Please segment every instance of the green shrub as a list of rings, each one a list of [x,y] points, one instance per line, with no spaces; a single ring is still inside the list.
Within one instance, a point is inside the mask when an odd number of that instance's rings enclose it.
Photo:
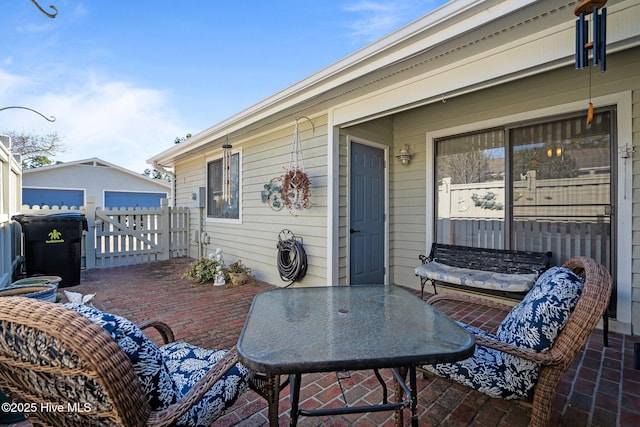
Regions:
[[[216,260],[203,257],[191,263],[188,270],[182,276],[196,282],[203,283],[210,282],[214,281],[216,276],[218,264]]]

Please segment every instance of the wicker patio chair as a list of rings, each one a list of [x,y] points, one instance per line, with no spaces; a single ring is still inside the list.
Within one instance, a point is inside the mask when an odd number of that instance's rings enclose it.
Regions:
[[[203,366],[203,360],[188,359],[189,369],[201,369],[191,378],[174,376],[175,372],[169,372],[180,391],[170,398],[170,404],[158,409],[152,409],[153,403],[148,393],[149,377],[142,377],[136,364],[139,360],[132,358],[106,328],[108,323],[98,322],[67,306],[21,297],[0,298],[0,389],[24,410],[32,423],[59,426],[162,426],[195,423],[180,417],[191,417],[191,411],[203,408],[203,404],[208,404],[207,393],[216,393],[217,404],[227,409],[246,386],[248,379],[233,370],[247,370],[238,363],[235,348],[226,352],[215,352],[216,363]],[[162,352],[164,358],[169,348],[177,346],[182,355],[191,350],[211,358],[214,352],[182,343],[170,343],[158,348],[153,342],[153,348]],[[140,328],[155,327],[166,343],[173,341],[173,333],[167,325],[161,322],[150,322]],[[87,307],[89,313],[102,313]],[[122,333],[121,323],[116,332]],[[136,326],[138,335],[143,336]]]
[[[550,348],[542,352],[509,344],[499,340],[500,328],[496,336],[464,324],[476,336],[476,352],[473,357],[457,363],[466,364],[461,370],[453,364],[439,366],[445,371],[444,376],[470,386],[494,397],[498,390],[486,387],[485,382],[493,385],[489,366],[480,366],[495,359],[502,360],[516,355],[516,371],[527,361],[532,361],[538,373],[537,378],[532,378],[531,384],[532,388],[525,397],[505,397],[517,399],[526,406],[531,408],[530,426],[546,426],[550,422],[551,406],[558,384],[575,357],[582,349],[607,307],[611,291],[611,278],[607,270],[603,266],[592,259],[584,257],[573,257],[563,265],[584,279],[584,283],[574,308],[567,315],[566,322],[557,335],[551,338]],[[450,300],[491,307],[510,312],[515,308],[483,298],[454,294],[439,294],[429,299],[428,303],[435,304],[442,301]],[[437,366],[425,367],[424,373],[430,372],[442,375]],[[526,327],[515,333],[521,336],[526,334]],[[483,359],[482,351],[493,354]],[[510,375],[506,381],[511,384],[515,381]],[[479,367],[479,373],[469,367]],[[479,357],[483,360],[471,361]],[[501,328],[505,324],[504,319]]]

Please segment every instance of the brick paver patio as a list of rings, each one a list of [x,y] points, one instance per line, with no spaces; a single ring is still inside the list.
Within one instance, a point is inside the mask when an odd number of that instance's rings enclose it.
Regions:
[[[94,303],[97,308],[127,317],[135,322],[151,319],[162,320],[173,327],[177,339],[210,348],[228,348],[235,345],[254,295],[260,291],[273,288],[271,284],[261,283],[236,287],[215,287],[211,285],[194,285],[181,277],[191,260],[184,258],[140,265],[83,271],[81,284],[67,289],[85,294],[96,293]],[[559,386],[553,406],[552,424],[566,426],[640,426],[640,371],[633,367],[633,346],[640,338],[610,332],[609,347],[603,347],[601,331],[596,331],[591,337],[586,348],[575,361]],[[421,426],[527,426],[530,411],[517,403],[494,399],[442,379],[418,376],[418,407]],[[301,397],[303,406],[314,407],[344,405],[344,399],[351,405],[380,402],[381,388],[371,371],[304,375]],[[242,396],[225,416],[216,422],[214,426],[261,426],[267,424],[266,402],[254,392],[249,391]],[[393,414],[385,412],[317,418],[300,418],[299,426],[393,426]],[[440,308],[452,317],[477,325],[484,324],[495,327],[499,322],[491,311],[477,312],[466,307],[450,305]],[[280,425],[288,425],[289,398],[287,387],[281,394]],[[405,425],[409,415],[405,410]]]

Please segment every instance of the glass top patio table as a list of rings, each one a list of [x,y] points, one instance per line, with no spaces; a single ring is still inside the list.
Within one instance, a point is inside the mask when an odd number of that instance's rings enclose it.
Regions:
[[[451,319],[407,290],[396,286],[370,285],[351,286],[282,288],[265,291],[255,296],[237,344],[239,360],[247,367],[277,381],[280,374],[289,374],[292,382],[292,426],[296,421],[300,375],[305,373],[388,368],[410,368],[411,390],[405,389],[411,397],[412,417],[417,421],[415,414],[415,366],[423,364],[457,361],[472,356],[475,347],[474,338]],[[269,413],[271,425],[277,425],[277,393],[270,386]],[[312,411],[299,410],[299,414],[310,415]],[[338,408],[329,413],[341,413]]]
[[[243,364],[256,371],[272,374],[287,374],[395,367],[461,360],[474,354],[474,338],[445,315],[405,289],[395,286],[371,285],[297,288],[276,289],[263,292],[255,297],[236,347]]]

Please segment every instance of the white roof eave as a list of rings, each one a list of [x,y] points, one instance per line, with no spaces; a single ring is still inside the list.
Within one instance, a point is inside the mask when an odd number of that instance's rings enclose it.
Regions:
[[[151,178],[144,175],[95,157],[90,158],[67,162],[63,162],[30,169],[25,169],[22,171],[23,175],[28,175],[32,174],[34,175],[48,172],[48,171],[86,165],[91,165],[95,166],[100,165],[111,168],[143,181],[151,182],[160,186],[166,187],[167,189],[171,189],[171,184],[165,181]]]
[[[281,91],[174,146],[150,158],[147,163],[172,166],[177,158],[216,139],[223,140],[225,136],[315,97],[320,97],[331,90],[361,77],[435,47],[534,3],[543,3],[532,0],[515,0],[507,1],[485,0],[453,0],[428,14],[354,53]],[[567,17],[567,22],[572,22],[571,15]]]
[[[326,92],[340,85],[426,49],[448,39],[512,11],[535,2],[535,0],[520,0],[497,2],[490,0],[453,0],[409,24],[308,77],[282,90],[254,105],[170,148],[148,159],[149,164],[155,163],[166,166],[172,166],[176,158],[217,138],[222,138],[226,135],[276,113]],[[487,8],[469,18],[449,27],[444,25],[444,29],[395,51],[394,48],[403,42],[430,30],[437,25],[453,19],[472,8],[476,8],[487,2]]]

